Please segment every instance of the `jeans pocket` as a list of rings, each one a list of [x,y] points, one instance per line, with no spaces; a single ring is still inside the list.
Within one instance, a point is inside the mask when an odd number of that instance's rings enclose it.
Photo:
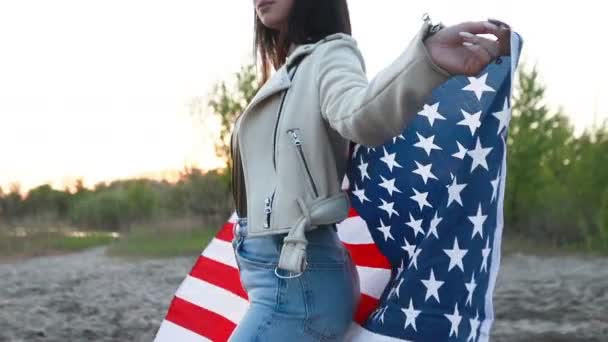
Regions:
[[[305,272],[302,280],[305,288],[305,295],[307,314],[304,327],[306,333],[318,341],[342,341],[353,320],[357,302],[356,304],[353,294],[355,285],[353,282],[350,270],[345,267],[343,262],[343,267],[338,269],[316,269]]]
[[[271,236],[262,236],[264,237],[247,238],[237,245],[235,252],[236,258],[242,262],[254,267],[267,268],[275,268],[278,264],[279,254],[275,237]]]

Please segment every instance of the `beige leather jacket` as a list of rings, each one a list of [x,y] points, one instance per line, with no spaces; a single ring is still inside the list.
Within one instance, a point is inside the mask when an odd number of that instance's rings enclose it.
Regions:
[[[369,81],[366,76],[364,61],[355,39],[344,33],[333,34],[316,43],[301,45],[295,48],[285,62],[261,88],[235,123],[232,138],[233,152],[237,140],[241,164],[244,177],[246,192],[248,235],[253,236],[287,233],[278,267],[295,272],[304,271],[306,239],[304,232],[323,224],[338,223],[347,217],[350,204],[347,193],[340,188],[347,168],[349,140],[370,147],[376,147],[402,132],[432,90],[450,77],[449,73],[432,63],[422,39],[431,27],[429,23],[424,23],[416,36],[398,58]]]

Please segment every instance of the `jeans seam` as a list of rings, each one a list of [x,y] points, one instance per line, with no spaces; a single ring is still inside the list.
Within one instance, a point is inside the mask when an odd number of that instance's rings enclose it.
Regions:
[[[305,296],[304,297],[304,301],[306,313],[303,326],[304,333],[316,339],[320,342],[330,342],[335,341],[336,336],[332,335],[328,336],[312,328],[310,324],[311,314],[314,309],[314,300],[313,291],[311,290],[309,280],[307,276],[303,276],[302,279],[303,288]]]

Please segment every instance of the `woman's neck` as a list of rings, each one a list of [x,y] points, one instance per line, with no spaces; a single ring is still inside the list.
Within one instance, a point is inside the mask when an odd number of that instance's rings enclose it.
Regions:
[[[291,45],[288,51],[287,55],[289,56],[298,45],[294,44],[296,43],[291,43]]]

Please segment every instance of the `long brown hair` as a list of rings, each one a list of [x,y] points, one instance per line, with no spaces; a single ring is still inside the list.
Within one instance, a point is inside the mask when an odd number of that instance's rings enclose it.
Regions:
[[[286,31],[281,37],[279,31],[271,29],[263,25],[254,10],[254,59],[257,71],[261,66],[261,84],[265,83],[270,76],[270,68],[278,69],[286,60],[288,51],[291,44],[304,44],[315,43],[331,33],[345,33],[351,35],[351,26],[348,8],[346,0],[295,0],[288,18],[288,26]]]

